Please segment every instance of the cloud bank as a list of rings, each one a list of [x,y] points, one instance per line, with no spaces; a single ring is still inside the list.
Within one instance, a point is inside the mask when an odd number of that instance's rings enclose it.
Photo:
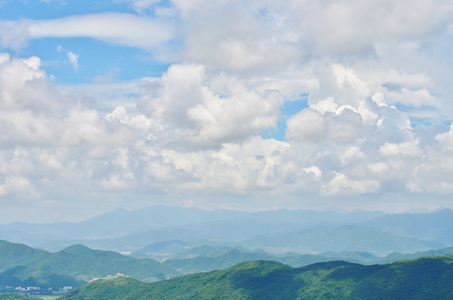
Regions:
[[[98,211],[120,205],[134,207],[155,203],[183,204],[187,201],[203,207],[234,207],[245,208],[340,206],[385,209],[389,197],[396,197],[393,208],[410,207],[412,199],[422,199],[423,206],[449,205],[445,199],[453,192],[453,140],[451,88],[453,38],[453,5],[448,1],[415,2],[401,1],[247,1],[153,1],[126,1],[137,13],[97,13],[44,20],[5,20],[0,22],[0,36],[3,49],[26,49],[28,40],[86,37],[110,44],[144,49],[161,61],[172,61],[162,76],[138,78],[129,82],[104,83],[97,81],[78,86],[56,84],[52,75],[47,73],[40,58],[33,56],[26,57],[4,53],[0,56],[0,143],[0,201],[23,203],[59,210],[63,207],[84,208],[92,206]],[[304,100],[307,104],[296,112],[285,113],[285,104]],[[77,73],[82,53],[67,52],[67,57]],[[265,136],[266,131],[281,131],[283,139]]]

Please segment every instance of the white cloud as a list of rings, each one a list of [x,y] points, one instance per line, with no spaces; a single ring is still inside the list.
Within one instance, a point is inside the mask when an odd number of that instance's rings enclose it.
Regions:
[[[0,20],[0,34],[1,44],[2,48],[11,48],[17,51],[21,50],[27,43],[30,37],[28,29],[31,24],[28,20],[23,20],[19,22],[13,21],[6,21]]]
[[[423,158],[412,170],[411,177],[406,186],[408,190],[414,193],[425,193],[437,195],[450,194],[453,192],[453,185],[451,181],[453,174],[453,126],[451,126],[450,131],[438,134],[435,138],[435,143],[426,147]]]
[[[290,118],[287,122],[286,138],[298,141],[321,141],[327,138],[332,141],[339,144],[347,144],[355,141],[363,137],[365,129],[364,127],[363,120],[360,114],[348,108],[341,107],[334,113],[327,112],[323,114],[309,108],[303,110]]]
[[[148,117],[157,119],[169,126],[169,130],[178,130],[177,140],[181,139],[193,147],[217,147],[223,143],[244,140],[251,136],[258,134],[262,130],[276,125],[280,106],[284,103],[279,94],[269,91],[263,94],[248,88],[246,83],[234,77],[229,77],[222,91],[215,90],[216,86],[215,82],[220,78],[224,78],[225,74],[207,74],[205,68],[199,65],[172,65],[160,80],[161,87],[157,93],[157,97],[149,96],[144,97],[141,104],[142,109]]]
[[[287,121],[287,125],[286,138],[301,141],[307,140],[308,141],[319,141],[324,139],[326,135],[327,128],[326,127],[326,122],[322,114],[316,111],[309,109],[305,109],[293,116]]]
[[[36,57],[8,60],[7,56],[1,56],[5,58],[0,66],[0,85],[2,89],[0,96],[0,123],[2,128],[0,139],[2,146],[0,152],[0,177],[6,178],[4,182],[0,184],[1,192],[4,197],[37,198],[51,192],[55,188],[54,184],[60,182],[61,186],[76,187],[88,178],[96,178],[96,169],[102,169],[95,159],[104,157],[109,153],[102,147],[119,147],[134,140],[133,134],[124,126],[103,122],[96,110],[81,106],[72,98],[56,88],[52,83],[47,80],[45,72],[40,69],[40,60]],[[64,187],[61,193],[65,194]],[[50,186],[48,191],[45,186]]]
[[[218,150],[209,150],[189,152],[180,152],[172,150],[163,150],[162,155],[165,159],[159,168],[155,161],[150,169],[159,171],[151,174],[155,179],[170,182],[178,176],[182,182],[176,183],[177,187],[203,194],[219,194],[223,193],[240,194],[258,193],[262,190],[271,190],[277,188],[282,178],[280,177],[281,171],[274,170],[280,167],[282,156],[289,147],[287,143],[255,137],[243,143],[225,144]]]
[[[361,159],[364,157],[364,153],[356,146],[352,146],[348,148],[347,148],[345,152],[340,156],[340,160],[342,165],[345,165],[352,161],[356,159]]]
[[[67,52],[67,56],[70,62],[73,66],[75,72],[78,72],[78,62],[79,54],[74,54],[73,52],[69,51]]]
[[[25,46],[28,39],[54,38],[68,38],[85,37],[97,39],[113,44],[139,48],[154,51],[158,54],[164,55],[164,53],[159,51],[170,50],[165,44],[175,38],[174,27],[170,22],[164,20],[160,20],[123,13],[101,13],[95,14],[69,16],[64,18],[49,20],[36,20],[0,21],[0,36],[3,47],[10,47],[15,49],[19,49]]]
[[[322,114],[324,114],[327,112],[334,113],[336,112],[338,108],[338,104],[334,102],[336,101],[335,100],[333,97],[329,97],[324,100],[322,100],[317,103],[310,105],[310,108],[319,112]]]
[[[447,151],[453,151],[453,123],[452,123],[448,132],[438,134],[435,138],[442,150]]]
[[[70,63],[73,67],[75,72],[78,72],[79,69],[78,64],[79,54],[76,54],[71,51],[65,49],[60,45],[58,45],[56,49],[58,53],[60,53],[65,52],[68,59]]]
[[[379,182],[375,180],[353,180],[349,179],[346,175],[340,173],[336,173],[334,178],[326,184],[323,188],[322,193],[328,196],[339,195],[356,195],[371,194],[379,192],[380,188]]]
[[[418,146],[419,142],[419,140],[412,140],[412,141],[400,143],[386,143],[382,146],[380,147],[379,152],[384,156],[397,155],[416,156],[420,156],[421,152]]]
[[[54,84],[42,67],[50,63],[37,57],[18,59],[16,55],[0,54],[0,179],[0,193],[5,198],[29,194],[40,201],[52,194],[58,201],[74,193],[104,202],[105,207],[117,205],[125,193],[136,199],[158,194],[171,198],[212,199],[212,205],[226,194],[240,197],[245,203],[251,199],[299,199],[302,194],[307,199],[374,194],[401,193],[451,194],[453,173],[453,130],[434,123],[451,124],[453,112],[451,82],[453,72],[451,23],[453,8],[451,1],[361,1],[357,0],[299,1],[177,0],[166,2],[155,0],[118,0],[130,4],[138,14],[114,13],[98,13],[50,19],[0,21],[1,47],[23,51],[31,39],[87,37],[111,44],[144,49],[159,61],[175,61],[162,76],[123,82],[117,80],[125,70],[110,66],[108,70],[100,70],[91,84],[59,86]],[[276,128],[278,121],[287,123],[285,141],[261,138],[262,131]],[[290,114],[281,112],[284,102],[308,98],[308,108]],[[78,54],[64,49],[62,41],[58,40],[57,52],[65,54],[76,71],[79,65]],[[136,205],[142,206],[149,202],[137,200]],[[300,200],[305,206],[311,200]]]
[[[360,114],[348,108],[346,108],[339,112],[335,115],[330,116],[327,120],[328,120],[328,134],[330,139],[337,143],[342,144],[347,144],[355,141],[363,137],[365,132],[365,127],[363,123],[363,120]]]
[[[214,2],[198,1],[173,1],[184,22],[187,45],[186,54],[188,59],[201,63],[238,71],[265,70],[274,71],[276,66],[282,66],[299,62],[304,62],[312,58],[362,56],[373,54],[375,50],[375,45],[379,42],[412,40],[417,38],[421,39],[445,26],[452,14],[453,7],[449,1],[420,2],[415,4],[404,1],[368,1],[364,3],[360,1],[325,1],[321,3],[314,1],[297,1],[291,0],[275,2],[271,1],[249,1],[245,3],[236,0],[220,1]]]
[[[27,199],[28,198],[32,199],[36,197],[37,193],[35,189],[26,178],[20,177],[6,177],[2,183],[0,183],[0,197],[5,197],[9,196]]]
[[[310,107],[320,110],[324,112],[328,110],[332,111],[335,105],[338,107],[348,105],[357,108],[360,102],[367,97],[371,96],[371,92],[367,83],[357,74],[355,70],[336,63],[327,65],[319,64],[315,70],[320,82],[319,88],[310,93],[309,100]]]

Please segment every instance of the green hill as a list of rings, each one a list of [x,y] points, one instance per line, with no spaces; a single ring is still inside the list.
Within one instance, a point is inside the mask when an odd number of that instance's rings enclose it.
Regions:
[[[117,252],[94,250],[82,245],[74,245],[55,253],[34,249],[25,245],[0,241],[0,285],[19,286],[31,286],[60,288],[64,286],[80,286],[94,278],[113,276],[119,273],[144,281],[155,281],[164,279],[168,276],[176,276],[178,272],[156,261],[149,259],[138,259],[122,255]]]
[[[339,260],[367,265],[376,264],[385,264],[394,262],[400,260],[415,259],[421,257],[453,254],[453,247],[436,250],[432,250],[412,253],[399,253],[393,252],[383,257],[377,256],[367,252],[354,251],[332,252],[325,252],[317,254],[308,254],[292,253],[276,254],[268,253],[262,250],[249,250],[239,247],[215,246],[202,246],[189,249],[175,257],[163,261],[162,263],[179,271],[180,273],[185,275],[193,273],[225,269],[241,262],[256,260],[267,260],[276,261],[294,267],[300,267],[320,262],[325,262]]]
[[[299,268],[293,268],[273,261],[254,261],[241,263],[225,270],[194,274],[154,283],[145,283],[128,278],[95,281],[69,293],[61,298],[66,300],[89,299],[453,299],[453,255],[430,257],[407,261],[401,261],[385,265],[375,265],[367,266],[340,261],[319,263]]]
[[[231,248],[215,256],[210,253],[203,255],[199,255],[193,258],[175,259],[170,259],[163,262],[163,264],[178,270],[182,274],[189,274],[193,273],[225,269],[241,262],[256,260],[267,260],[280,262],[293,267],[298,267],[315,263],[336,260],[321,255],[299,254],[274,255],[264,252],[246,252],[239,248]]]
[[[11,243],[0,239],[0,271],[4,271],[10,268],[31,263],[34,261],[37,261],[49,255],[50,253],[46,251],[41,250],[32,248],[28,246],[21,244]]]

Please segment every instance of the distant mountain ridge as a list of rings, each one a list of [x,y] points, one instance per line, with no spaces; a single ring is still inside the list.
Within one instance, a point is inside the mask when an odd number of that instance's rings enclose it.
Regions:
[[[22,232],[30,234],[45,234],[53,237],[78,239],[97,238],[114,238],[145,231],[161,229],[167,227],[176,227],[184,225],[218,221],[245,219],[265,223],[271,221],[275,223],[285,222],[295,224],[306,224],[324,222],[359,222],[385,214],[381,212],[367,212],[359,211],[348,213],[326,212],[319,212],[308,210],[283,210],[256,212],[244,212],[232,210],[206,210],[195,208],[187,208],[168,206],[152,206],[134,210],[117,209],[113,211],[93,217],[85,221],[75,223],[65,222],[38,224],[19,222],[15,222],[8,224],[0,224],[0,237],[8,231],[18,233]]]
[[[201,209],[164,206],[153,206],[131,211],[120,209],[97,216],[80,223],[33,224],[19,223],[0,225],[0,239],[16,242],[51,251],[58,251],[74,244],[83,244],[91,248],[124,252],[135,252],[149,245],[176,240],[181,241],[184,245],[173,245],[173,255],[188,248],[206,245],[218,246],[223,245],[234,247],[241,246],[252,250],[261,248],[269,252],[282,253],[290,251],[302,253],[318,253],[328,251],[360,251],[371,252],[381,256],[393,252],[410,253],[432,249],[440,249],[453,245],[453,211],[446,209],[434,213],[410,214],[387,214],[380,212],[355,211],[351,212],[319,212],[308,210],[283,210],[252,212],[244,212],[225,210],[206,211]]]
[[[423,251],[435,248],[441,248],[443,245],[423,241],[412,238],[395,236],[375,228],[363,228],[355,226],[344,226],[337,228],[330,228],[323,226],[311,229],[296,231],[290,233],[272,237],[264,236],[258,236],[239,242],[241,246],[251,249],[260,248],[267,251],[275,253],[282,253],[290,251],[302,253],[316,253],[330,251],[361,251],[374,253],[380,255],[384,255],[390,252],[412,252]]]
[[[363,222],[362,225],[381,229],[402,236],[409,237],[413,237],[424,240],[434,241],[449,246],[453,246],[453,211],[449,209],[442,209],[442,210],[428,214],[424,213],[410,214],[397,214],[385,215]]]
[[[128,234],[141,232],[152,229],[160,229],[167,226],[182,225],[195,222],[215,220],[221,218],[228,218],[242,214],[242,212],[225,210],[218,210],[210,211],[193,208],[184,208],[168,206],[151,206],[136,210],[117,209],[113,211],[93,217],[85,221],[75,223],[69,222],[65,222],[38,224],[20,222],[16,222],[9,224],[0,224],[0,233],[7,231],[23,232],[36,234],[43,233],[48,234],[54,237],[79,239],[94,238],[110,238],[122,236]]]

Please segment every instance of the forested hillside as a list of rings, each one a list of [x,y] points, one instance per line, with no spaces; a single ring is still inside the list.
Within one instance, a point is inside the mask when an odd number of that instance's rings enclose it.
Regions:
[[[145,283],[128,278],[95,281],[69,293],[60,299],[72,300],[85,299],[453,299],[453,255],[446,255],[392,263],[393,264],[367,266],[339,261],[315,264],[299,268],[293,268],[273,261],[254,261],[241,263],[225,270],[194,274],[154,283]]]
[[[79,286],[96,277],[114,276],[120,273],[144,281],[153,281],[165,279],[167,275],[175,276],[178,272],[156,261],[149,259],[137,259],[109,251],[93,250],[82,245],[74,245],[58,252],[54,253],[32,248],[22,244],[15,244],[0,240],[0,286],[26,287],[31,286],[56,289],[66,286]]]

